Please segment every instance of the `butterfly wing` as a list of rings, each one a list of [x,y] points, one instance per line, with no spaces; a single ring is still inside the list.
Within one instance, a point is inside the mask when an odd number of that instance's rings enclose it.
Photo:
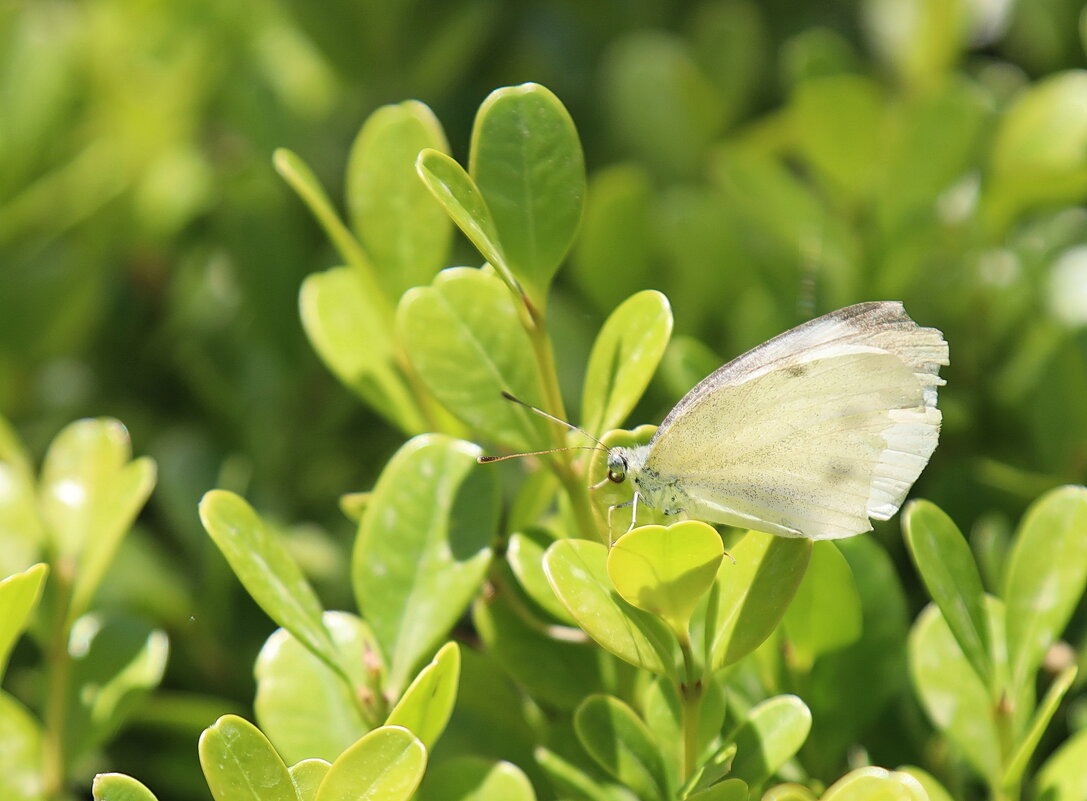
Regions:
[[[895,513],[936,447],[941,417],[935,406],[939,366],[948,363],[946,343],[938,330],[918,327],[896,302],[858,304],[820,317],[775,338],[730,362],[696,386],[669,414],[650,443],[645,468],[658,482],[675,483],[686,497],[687,510],[692,516],[794,536],[824,539],[849,536],[872,528],[868,518],[886,519]]]

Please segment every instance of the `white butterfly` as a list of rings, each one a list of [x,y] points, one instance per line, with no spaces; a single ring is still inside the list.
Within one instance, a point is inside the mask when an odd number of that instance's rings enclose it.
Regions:
[[[898,301],[855,304],[812,320],[774,338],[726,364],[699,383],[671,410],[647,445],[634,448],[612,448],[608,453],[608,479],[619,484],[628,478],[634,483],[634,517],[639,503],[675,514],[793,537],[836,539],[871,530],[870,518],[884,520],[895,514],[936,447],[942,415],[936,407],[939,366],[948,364],[948,346],[939,330],[914,324]]]

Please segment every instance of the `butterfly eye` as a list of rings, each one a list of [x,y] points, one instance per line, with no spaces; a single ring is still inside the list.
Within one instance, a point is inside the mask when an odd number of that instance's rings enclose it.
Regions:
[[[621,483],[625,481],[626,475],[625,471],[621,469],[617,470],[609,469],[607,477],[612,483]]]

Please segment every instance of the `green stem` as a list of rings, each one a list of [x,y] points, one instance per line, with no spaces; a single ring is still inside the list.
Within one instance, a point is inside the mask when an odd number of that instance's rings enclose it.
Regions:
[[[702,692],[702,682],[698,674],[689,636],[685,633],[680,639],[680,647],[684,663],[684,681],[679,684],[679,693],[681,701],[681,724],[683,732],[683,781],[690,779],[696,769],[699,750],[699,715]]]
[[[67,725],[67,704],[71,674],[71,663],[68,645],[71,628],[69,609],[73,582],[72,578],[73,564],[59,558],[53,561],[54,600],[53,619],[47,654],[47,668],[48,672],[45,705],[43,741],[43,778],[45,797],[51,799],[60,799],[64,797],[66,774],[65,734]]]
[[[1020,782],[1007,786],[1003,785],[1003,777],[1010,762],[1014,758],[1016,742],[1014,727],[1014,704],[1004,691],[996,702],[993,712],[1000,754],[999,768],[989,784],[992,801],[1018,801],[1020,797]]]

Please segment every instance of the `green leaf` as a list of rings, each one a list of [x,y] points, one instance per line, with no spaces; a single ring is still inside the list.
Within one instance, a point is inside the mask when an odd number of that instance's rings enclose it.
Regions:
[[[678,638],[686,639],[691,615],[695,607],[712,586],[725,552],[720,536],[714,528],[700,521],[688,520],[667,527],[652,525],[634,529],[619,539],[608,552],[607,566],[608,574],[617,591],[628,603],[663,619],[672,629]]]
[[[68,644],[71,666],[69,712],[64,732],[66,752],[74,759],[98,747],[112,736],[131,713],[161,681],[169,655],[169,643],[166,633],[138,619],[111,618],[101,614],[88,614],[78,619],[72,626]]]
[[[444,762],[428,773],[416,797],[418,801],[535,801],[536,795],[526,775],[515,765],[508,762],[493,763],[476,757],[458,757]]]
[[[832,541],[814,542],[809,566],[783,619],[784,630],[788,638],[790,663],[795,670],[807,671],[821,654],[831,652],[857,641],[862,631],[862,617],[861,602],[849,564]]]
[[[220,718],[200,736],[198,749],[201,766],[210,791],[215,801],[301,801],[287,768],[266,737],[251,723],[235,715],[227,715]]]
[[[43,736],[40,725],[26,709],[10,695],[0,691],[0,797],[8,801],[45,801],[45,795],[42,768],[42,742]]]
[[[529,83],[493,91],[479,108],[473,127],[468,170],[490,209],[507,263],[538,309],[545,306],[549,283],[566,254],[580,222],[586,182],[583,156],[574,123],[558,98],[541,85]]]
[[[598,435],[621,424],[637,404],[649,383],[667,347],[672,330],[673,318],[667,298],[656,290],[646,290],[629,297],[611,314],[598,335],[591,352],[582,397],[581,419],[583,428],[592,434]]]
[[[735,662],[755,650],[773,631],[784,615],[803,578],[811,556],[812,542],[803,538],[789,539],[750,530],[730,552],[733,560],[723,560],[717,578],[720,589],[718,606],[714,612],[716,623],[709,662],[714,670]]]
[[[48,569],[46,564],[37,564],[24,571],[7,577],[0,582],[0,609],[5,610],[0,620],[0,678],[3,677],[11,650],[15,643],[29,624],[30,617],[37,605]]]
[[[439,650],[432,661],[416,676],[386,720],[386,725],[402,726],[415,734],[427,750],[432,750],[448,723],[456,700],[460,671],[460,651],[456,643],[449,642]]]
[[[322,608],[319,600],[286,547],[246,501],[234,493],[223,490],[212,490],[205,494],[199,505],[200,518],[206,531],[215,543],[248,593],[271,619],[288,631],[308,649],[346,679],[350,674],[348,668],[339,662],[340,657],[322,620]]]
[[[852,771],[829,788],[822,797],[821,801],[929,801],[921,784],[909,774],[889,771],[878,767],[866,767]]]
[[[491,212],[479,188],[465,170],[452,157],[432,149],[425,149],[419,155],[416,162],[416,169],[423,182],[453,221],[482,255],[486,261],[496,269],[509,288],[520,294],[522,289],[514,278],[506,261]]]
[[[419,153],[428,147],[446,153],[449,148],[439,122],[427,106],[414,99],[394,105],[381,106],[366,120],[353,145],[347,169],[347,205],[354,230],[371,258],[388,297],[397,298],[408,288],[427,283],[447,260],[452,231],[448,216],[419,179],[415,166]]]
[[[948,515],[932,503],[921,500],[908,503],[903,516],[903,530],[911,556],[931,597],[935,601],[964,654],[984,684],[991,687],[993,671],[988,620],[985,609],[985,595],[980,576],[967,541]]]
[[[586,801],[614,801],[613,796],[608,793],[604,787],[582,770],[549,749],[538,747],[535,752],[536,761],[544,771],[560,798],[584,799]]]
[[[131,447],[127,429],[116,419],[77,420],[60,432],[51,444],[43,465],[40,488],[42,516],[54,538],[59,558],[74,561],[77,566],[68,619],[73,621],[87,609],[122,539],[149,495],[155,483],[155,464],[147,457],[131,461]]]
[[[1035,673],[1049,647],[1061,635],[1087,584],[1087,488],[1070,486],[1054,490],[1044,495],[1031,505],[1020,525],[1006,569],[1003,597],[1007,608],[1007,640],[1013,688],[1033,682]]]
[[[775,786],[763,794],[761,801],[818,801],[815,795],[806,787],[796,784],[787,783]]]
[[[1028,729],[1007,765],[1002,778],[1003,786],[1008,787],[1017,786],[1022,780],[1023,775],[1045,731],[1077,675],[1078,669],[1075,665],[1071,665],[1060,673],[1053,681],[1037,709]]]
[[[330,635],[337,662],[348,671],[349,683],[284,628],[278,629],[267,639],[258,656],[254,668],[257,686],[254,708],[258,724],[288,762],[314,757],[331,761],[373,726],[375,695],[380,692],[381,658],[373,635],[363,619],[345,612],[325,611],[320,619]]]
[[[95,801],[157,801],[156,796],[144,785],[134,778],[120,773],[103,773],[95,776],[92,786],[92,796]]]
[[[316,801],[358,801],[362,799],[378,801],[408,801],[421,781],[427,761],[427,750],[417,738],[404,728],[393,726],[384,726],[369,733],[341,755],[333,764],[319,788]]]
[[[908,644],[910,674],[922,705],[935,726],[959,747],[978,773],[983,776],[999,776],[1001,752],[993,715],[993,701],[989,692],[963,654],[937,606],[931,603],[919,615],[910,633]],[[995,655],[1003,651],[1002,635],[1005,611],[998,600],[990,598],[988,604]]]
[[[317,758],[310,758],[292,765],[289,769],[289,773],[299,795],[300,801],[315,801],[319,787],[331,766],[330,762]]]
[[[0,485],[6,489],[0,493],[0,575],[6,576],[24,570],[40,559],[45,538],[43,523],[39,514],[36,481],[32,465],[20,441],[8,422],[0,414]]]
[[[415,288],[404,295],[398,310],[397,327],[411,362],[428,389],[456,416],[487,437],[523,452],[547,447],[550,441],[541,419],[501,396],[503,390],[528,403],[539,405],[543,395],[530,339],[524,328],[513,296],[493,274],[470,268],[451,268],[440,273],[430,287]]]
[[[907,774],[917,780],[919,784],[923,787],[927,797],[927,801],[955,801],[951,794],[932,776],[925,771],[914,766],[901,766],[897,768],[897,772]]]
[[[631,708],[617,698],[596,694],[586,699],[578,708],[574,717],[575,732],[586,751],[600,767],[635,793],[637,797],[646,801],[662,801],[668,797],[668,787],[662,759],[651,732]]]
[[[793,695],[775,696],[760,703],[751,709],[736,731],[726,739],[736,743],[737,749],[730,775],[742,779],[751,787],[758,787],[799,751],[811,729],[811,712],[801,699]]]
[[[430,655],[447,636],[482,582],[491,558],[490,543],[497,526],[498,498],[493,471],[477,468],[478,446],[436,433],[413,438],[389,461],[375,487],[359,527],[352,557],[352,578],[356,600],[382,648],[390,668],[385,688],[396,697],[408,682],[422,659]]]
[[[614,590],[607,574],[607,549],[603,544],[580,540],[561,540],[549,547],[544,557],[544,568],[553,590],[579,625],[602,647],[631,664],[661,675],[672,675],[675,669],[675,640],[662,622],[626,603]]]
[[[748,797],[748,786],[743,780],[736,778],[731,778],[686,797],[688,801],[745,801]]]
[[[544,547],[541,542],[548,544],[554,541],[536,528],[528,532],[516,532],[509,537],[506,549],[505,557],[520,586],[532,601],[564,624],[574,625],[574,621],[551,587],[543,568]],[[551,475],[540,470],[540,474]]]
[[[538,625],[534,626],[525,618],[528,612],[520,612],[508,593],[500,593],[495,598],[478,599],[473,608],[473,623],[488,652],[506,672],[537,701],[562,709],[573,710],[587,694],[602,690],[601,652],[582,636],[582,642],[569,642],[552,637]],[[580,629],[569,629],[574,633],[581,635]]]
[[[1033,797],[1043,801],[1067,801],[1087,797],[1087,771],[1082,770],[1087,761],[1087,730],[1080,730],[1060,745],[1037,772],[1035,780],[1036,791]]]
[[[308,338],[320,357],[337,378],[387,419],[409,434],[426,430],[427,425],[396,364],[390,323],[391,315],[382,313],[381,304],[367,292],[357,270],[349,267],[336,267],[321,273],[310,274],[303,282],[299,299],[301,319]]]
[[[654,734],[665,761],[665,766],[673,786],[679,786],[683,761],[684,739],[683,735],[681,702],[676,685],[672,680],[659,676],[654,678],[642,696],[641,709],[644,720]],[[699,729],[698,746],[695,764],[703,766],[702,778],[715,770],[722,764],[713,761],[714,756],[720,754],[722,745],[721,736],[726,714],[726,690],[723,672],[704,681],[699,704],[698,725]],[[731,760],[729,755],[727,764],[714,779],[726,774],[730,768]],[[714,782],[699,780],[698,787],[705,787]]]
[[[968,36],[968,4],[960,0],[917,0],[906,7],[892,0],[867,0],[861,7],[864,12],[865,29],[878,55],[888,64],[907,87],[920,92],[929,90],[940,82],[954,66],[967,42]]]

